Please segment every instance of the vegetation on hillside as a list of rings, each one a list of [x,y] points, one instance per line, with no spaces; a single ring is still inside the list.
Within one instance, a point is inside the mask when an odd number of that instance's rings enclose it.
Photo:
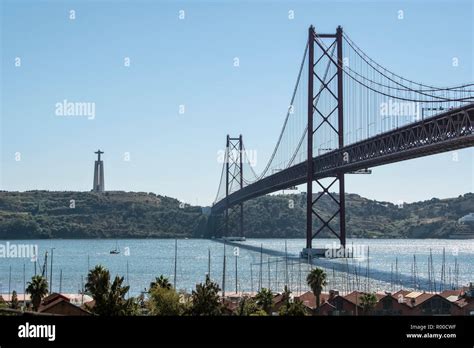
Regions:
[[[0,192],[0,238],[4,239],[25,238],[147,238],[160,237],[165,238],[199,236],[205,234],[206,220],[200,207],[193,207],[181,204],[178,200],[149,193],[121,192],[106,192],[102,194],[87,192],[63,192],[29,191],[27,192]]]
[[[203,212],[209,209],[184,204],[176,199],[151,193],[111,191],[102,194],[90,192],[57,192],[43,191],[9,192],[2,191],[0,195],[0,239],[82,238],[209,238],[220,235],[223,230],[223,217],[211,218]],[[355,194],[346,194],[346,221],[348,236],[353,237],[396,238],[444,238],[457,234],[463,234],[474,237],[474,229],[472,225],[459,225],[456,220],[474,210],[474,194],[469,193],[452,199],[437,199],[398,206],[388,202],[381,202],[367,199]],[[245,225],[244,232],[247,237],[302,238],[305,234],[306,204],[305,194],[288,194],[284,195],[267,195],[244,203]],[[329,218],[337,209],[333,200],[328,196],[323,196],[318,202],[318,213],[325,218]],[[238,234],[238,209],[230,211],[230,234]],[[314,224],[316,230],[321,223],[315,217]],[[331,236],[330,232],[325,230],[319,236]],[[333,225],[338,223],[337,216],[333,221]]]
[[[426,201],[400,205],[367,199],[355,194],[346,194],[346,223],[348,236],[364,238],[447,238],[455,234],[464,234],[474,238],[474,225],[461,225],[457,223],[459,218],[474,211],[474,194],[468,193],[457,198],[445,199],[433,199]],[[245,229],[245,236],[250,237],[304,238],[306,226],[306,194],[291,194],[289,195],[267,195],[244,203]],[[326,195],[318,201],[317,212],[323,219],[328,219],[337,211],[337,207],[333,199]],[[234,234],[238,232],[238,224],[239,212],[238,208],[230,211],[230,229]],[[313,221],[315,231],[323,224],[314,216]],[[326,229],[321,232],[320,237],[333,237],[332,233]],[[335,230],[338,223],[337,215],[330,224]],[[222,227],[222,221],[215,224]],[[339,195],[334,195],[337,200]]]

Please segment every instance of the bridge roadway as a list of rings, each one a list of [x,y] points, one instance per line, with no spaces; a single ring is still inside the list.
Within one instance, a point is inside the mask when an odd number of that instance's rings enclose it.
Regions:
[[[345,173],[392,163],[454,150],[474,146],[474,103],[456,109],[452,109],[434,116],[410,124],[360,141],[313,158],[315,180],[327,177],[333,177],[338,173]],[[307,178],[307,162],[305,161],[268,176],[233,193],[213,205],[212,213],[217,214],[232,206],[253,198],[294,186],[305,183]]]

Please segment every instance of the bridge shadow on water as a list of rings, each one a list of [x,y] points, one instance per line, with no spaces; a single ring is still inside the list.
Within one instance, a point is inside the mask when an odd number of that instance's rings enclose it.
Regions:
[[[283,261],[286,256],[290,263],[295,263],[310,264],[327,269],[328,273],[335,271],[353,276],[357,273],[359,277],[364,278],[367,273],[367,259],[364,260],[356,258],[344,258],[333,259],[320,257],[309,260],[293,253],[285,253],[285,251],[272,249],[261,246],[245,244],[245,242],[224,241],[219,239],[213,239],[212,241],[234,247],[238,247],[245,250],[264,255],[278,258],[279,256]],[[388,292],[391,281],[393,281],[393,286],[396,290],[403,288],[414,289],[412,276],[399,273],[398,282],[394,273],[369,266],[369,277],[370,279],[387,283],[387,290]],[[417,290],[426,291],[430,291],[429,279],[417,276]],[[449,284],[444,284],[436,283],[437,289],[441,288],[445,289],[449,289]],[[251,264],[259,264],[259,258]]]
[[[219,243],[228,245],[234,247],[238,247],[242,249],[258,253],[262,252],[264,255],[278,257],[285,257],[285,253],[286,252],[273,249],[266,248],[259,246],[254,245],[244,244],[245,242],[224,241],[220,239],[213,239],[212,241]],[[300,259],[292,254],[291,258],[296,259]],[[288,258],[290,258],[290,256],[288,253]]]

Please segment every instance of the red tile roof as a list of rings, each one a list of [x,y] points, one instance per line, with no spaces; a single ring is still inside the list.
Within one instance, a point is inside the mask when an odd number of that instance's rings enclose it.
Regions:
[[[413,304],[410,299],[415,297],[408,297],[406,296],[413,293],[412,291],[404,290],[400,290],[390,295],[400,303],[403,303],[404,304],[411,308],[413,307]],[[402,301],[400,302],[400,298]]]
[[[66,301],[70,303],[70,299],[64,295],[57,293],[52,293],[47,296],[42,300],[42,304],[46,305],[51,302],[55,301],[59,298],[61,298]]]
[[[314,294],[310,291],[307,292],[295,298],[300,300],[303,304],[309,308],[313,309],[316,308],[316,298]],[[323,304],[328,301],[329,297],[329,293],[321,293],[320,300],[321,304]]]
[[[463,298],[460,299],[456,301],[452,303],[454,303],[460,307],[461,308],[462,308],[469,304],[470,303],[467,299]]]
[[[276,294],[275,296],[274,294],[273,300],[273,304],[275,305],[283,301],[284,301],[284,297],[283,294]]]
[[[366,293],[362,292],[354,291],[344,296],[343,297],[350,302],[359,306],[361,302],[360,297],[364,295]],[[386,294],[376,293],[374,293],[375,296],[377,300],[377,302],[379,301],[383,298],[387,296]]]
[[[403,297],[407,297],[405,296],[411,292],[411,291],[404,290],[400,290],[396,292],[391,295],[393,297],[398,300],[399,296],[402,295]]]
[[[50,301],[48,304],[44,305],[44,304],[39,307],[38,312],[43,313],[47,312],[48,314],[49,310],[62,303],[67,306],[71,306],[72,309],[77,312],[82,312],[85,314],[90,315],[90,313],[82,308],[70,303],[68,298],[64,299],[63,296],[59,296],[54,300]]]
[[[327,309],[332,310],[336,309],[336,307],[334,305],[327,301],[328,302],[324,302],[319,308],[319,312],[324,311],[325,307],[330,307]]]
[[[465,292],[461,289],[456,289],[458,290],[445,290],[438,294],[441,296],[445,298],[447,298],[451,296],[460,296]]]
[[[50,301],[46,304],[41,304],[39,308],[38,307],[38,312],[44,312],[60,303],[61,302],[63,301],[68,302],[61,298],[57,298],[57,299]]]
[[[439,295],[431,293],[422,293],[422,294],[416,297],[415,296],[415,301],[414,306],[417,306],[430,299],[435,296],[439,296]]]

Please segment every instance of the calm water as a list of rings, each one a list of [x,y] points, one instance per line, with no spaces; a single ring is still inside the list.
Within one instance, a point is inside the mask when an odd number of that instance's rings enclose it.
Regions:
[[[329,283],[328,288],[335,288],[343,292],[356,289],[385,290],[414,287],[413,276],[414,254],[416,258],[417,288],[428,290],[428,256],[432,249],[435,278],[438,289],[441,278],[443,247],[445,251],[445,287],[456,284],[463,285],[474,280],[474,240],[398,240],[348,239],[348,246],[362,249],[363,255],[352,259],[315,259],[312,263],[327,270]],[[60,279],[60,270],[62,270],[62,291],[66,293],[78,293],[88,269],[99,263],[110,269],[112,275],[122,275],[131,288],[131,295],[136,295],[143,291],[155,277],[162,274],[174,280],[174,240],[165,239],[121,240],[25,240],[8,242],[23,244],[37,244],[39,249],[38,265],[43,263],[45,251],[54,248],[53,271],[53,291],[59,291]],[[261,286],[281,290],[285,283],[289,283],[292,291],[296,293],[307,290],[304,279],[309,266],[305,261],[299,260],[298,256],[305,243],[304,239],[287,239],[287,257],[285,257],[285,239],[252,239],[245,242],[239,242],[237,274],[238,291],[255,291]],[[219,240],[178,240],[176,288],[191,291],[197,282],[201,282],[208,271],[208,251],[211,255],[211,278],[222,284],[224,245]],[[34,273],[34,263],[26,258],[0,258],[0,293],[7,293],[9,285],[9,270],[11,265],[11,289],[23,293],[23,268],[25,264],[27,282]],[[226,292],[235,292],[235,245],[226,245]],[[314,246],[321,247],[333,244],[335,239],[318,239]],[[122,251],[117,256],[108,252],[117,246]],[[459,265],[459,278],[454,275],[455,259]],[[398,258],[398,277],[394,270]],[[370,281],[366,278],[368,268]],[[370,249],[367,258],[367,245]],[[8,241],[0,241],[4,245]],[[48,280],[50,270],[48,264]]]

